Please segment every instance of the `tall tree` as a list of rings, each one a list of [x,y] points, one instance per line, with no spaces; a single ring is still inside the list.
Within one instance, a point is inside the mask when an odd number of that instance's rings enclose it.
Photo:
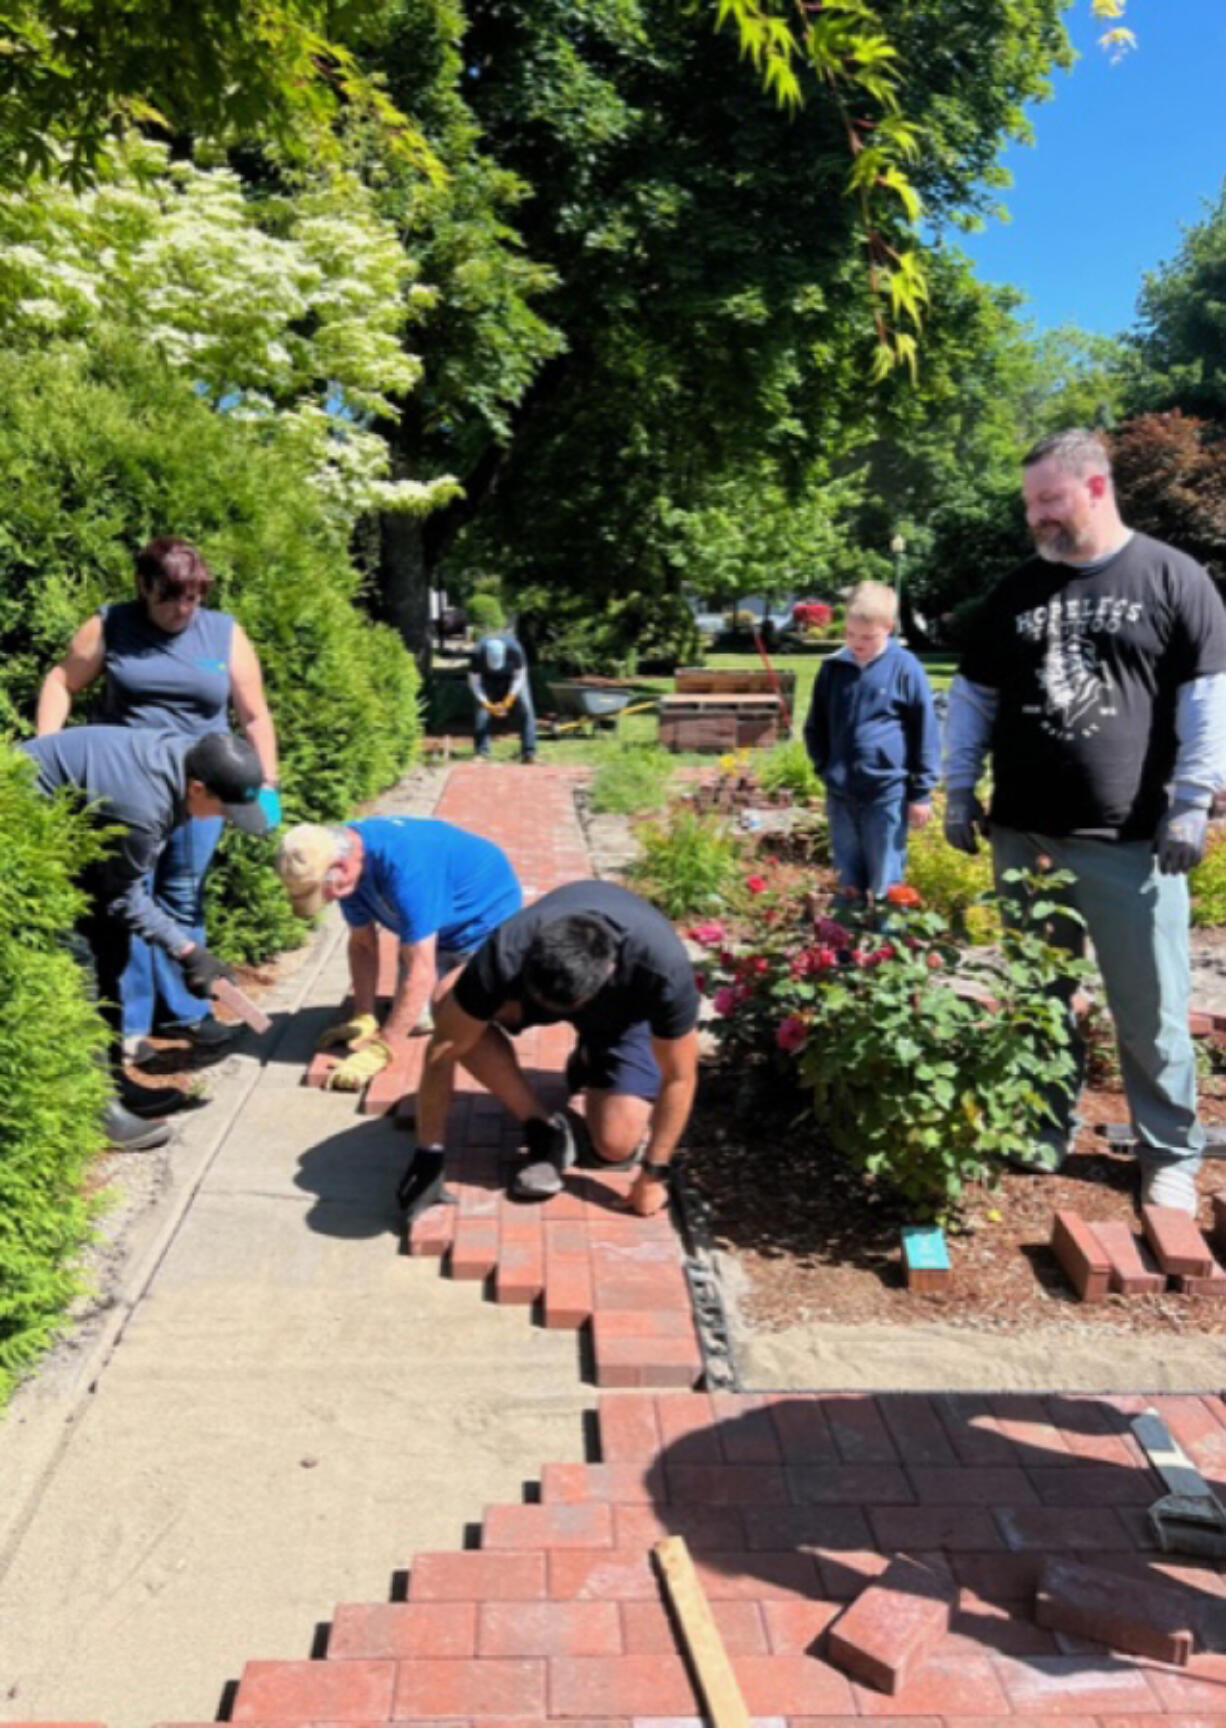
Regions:
[[[1175,259],[1146,277],[1139,301],[1139,326],[1134,340],[1139,371],[1133,387],[1134,405],[1152,410],[1182,409],[1187,414],[1211,418],[1226,427],[1226,183],[1216,203],[1199,223],[1187,229]]]

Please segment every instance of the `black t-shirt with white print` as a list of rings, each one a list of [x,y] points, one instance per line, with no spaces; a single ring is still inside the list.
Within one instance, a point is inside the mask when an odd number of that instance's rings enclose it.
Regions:
[[[686,1035],[698,1023],[699,999],[692,964],[668,919],[642,899],[617,884],[587,879],[551,891],[503,923],[476,952],[455,984],[455,1000],[462,1011],[486,1022],[508,1001],[521,1005],[524,1026],[569,1021],[592,1047],[607,1047],[632,1026],[646,1021],[653,1036],[670,1041]],[[597,917],[610,926],[618,942],[614,973],[594,998],[575,1011],[566,1014],[549,1011],[526,999],[520,977],[529,947],[542,927],[556,919],[579,914]]]
[[[1226,671],[1226,609],[1208,573],[1187,555],[1137,532],[1113,558],[1083,569],[1033,558],[999,581],[980,608],[960,668],[964,677],[1000,693],[992,737],[994,784],[991,817],[1003,825],[1031,832],[1124,840],[1152,838],[1163,811],[1176,753],[1175,711],[1178,686],[1199,677]]]

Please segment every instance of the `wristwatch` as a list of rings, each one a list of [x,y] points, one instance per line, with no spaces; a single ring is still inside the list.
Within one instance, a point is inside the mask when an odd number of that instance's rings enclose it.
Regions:
[[[650,1178],[659,1181],[669,1180],[671,1176],[671,1166],[669,1162],[654,1162],[644,1159],[641,1163],[640,1168],[641,1172]]]

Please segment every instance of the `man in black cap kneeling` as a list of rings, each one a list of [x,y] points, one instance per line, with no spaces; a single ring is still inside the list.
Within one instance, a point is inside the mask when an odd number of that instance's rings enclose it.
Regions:
[[[35,763],[37,789],[50,796],[63,786],[82,792],[97,823],[121,829],[103,857],[85,868],[79,884],[88,902],[70,938],[74,954],[85,968],[111,1035],[107,1060],[119,1094],[105,1111],[104,1124],[110,1144],[124,1150],[145,1150],[164,1144],[171,1136],[166,1122],[142,1120],[133,1107],[155,1114],[182,1101],[176,1088],[150,1089],[131,1085],[124,1074],[119,989],[133,933],[141,936],[179,960],[190,988],[204,996],[229,969],[154,903],[145,881],[174,828],[187,817],[221,816],[248,833],[265,833],[269,822],[260,798],[263,774],[257,753],[247,740],[222,732],[194,739],[164,730],[84,725],[22,744],[21,748]]]

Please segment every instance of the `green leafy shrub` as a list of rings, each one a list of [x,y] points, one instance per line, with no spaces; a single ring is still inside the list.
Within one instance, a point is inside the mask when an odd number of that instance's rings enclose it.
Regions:
[[[1189,884],[1191,896],[1191,920],[1194,926],[1207,927],[1226,925],[1226,834],[1212,833],[1203,861],[1190,873]]]
[[[488,592],[476,592],[469,597],[465,609],[469,624],[475,636],[483,636],[497,632],[505,627],[506,617],[501,601],[496,595]]]
[[[6,500],[4,536],[0,538],[0,718],[30,730],[38,685],[80,622],[102,601],[132,595],[131,554],[153,534],[173,532],[198,544],[218,577],[212,601],[239,617],[259,651],[283,761],[283,798],[287,820],[338,820],[392,781],[414,757],[420,734],[417,670],[394,631],[371,622],[362,605],[362,576],[349,557],[348,536],[290,447],[265,440],[260,426],[213,412],[156,359],[117,342],[85,355],[63,344],[40,355],[0,353],[0,483]],[[284,898],[261,873],[271,849],[228,834],[209,879],[209,922],[228,958],[258,960],[301,936]]]
[[[758,782],[767,793],[790,792],[796,799],[809,799],[821,796],[822,786],[802,740],[792,739],[777,743],[769,752],[754,761],[754,772]]]
[[[591,804],[595,811],[628,814],[638,814],[659,808],[664,802],[676,763],[668,753],[654,746],[621,745],[610,748],[599,760],[591,785]]]
[[[100,1113],[109,1092],[104,1066],[95,1057],[105,1044],[105,1028],[87,999],[81,973],[60,938],[76,919],[81,902],[73,884],[77,871],[100,851],[102,841],[65,799],[47,800],[33,790],[30,763],[8,744],[0,744],[0,991],[5,1010],[0,1017],[0,1403],[17,1378],[54,1336],[59,1316],[78,1287],[74,1258],[88,1234],[90,1209],[82,1193],[82,1172],[101,1144]]]
[[[1072,1079],[1074,1067],[1065,1014],[1053,991],[1083,976],[1086,968],[1046,940],[1058,907],[1047,894],[1068,878],[1025,879],[1015,871],[1008,880],[1021,901],[1016,923],[1001,935],[999,953],[989,961],[962,946],[939,915],[914,908],[915,894],[906,888],[891,890],[891,927],[887,936],[846,916],[817,918],[808,938],[797,938],[798,907],[781,905],[769,888],[754,901],[753,940],[734,955],[721,928],[709,933],[717,952],[709,975],[722,1058],[741,1076],[753,1065],[808,1089],[814,1115],[836,1149],[871,1176],[886,1181],[917,1208],[941,1218],[954,1213],[967,1182],[993,1180],[1003,1155],[1024,1153],[1044,1162],[1041,1134],[1051,1120],[1047,1097]],[[961,979],[980,988],[973,996],[951,986]]]
[[[743,846],[719,819],[703,817],[683,805],[674,805],[661,821],[641,824],[637,831],[643,854],[631,871],[631,885],[658,906],[669,918],[683,918],[726,909],[740,901],[744,866]]]

